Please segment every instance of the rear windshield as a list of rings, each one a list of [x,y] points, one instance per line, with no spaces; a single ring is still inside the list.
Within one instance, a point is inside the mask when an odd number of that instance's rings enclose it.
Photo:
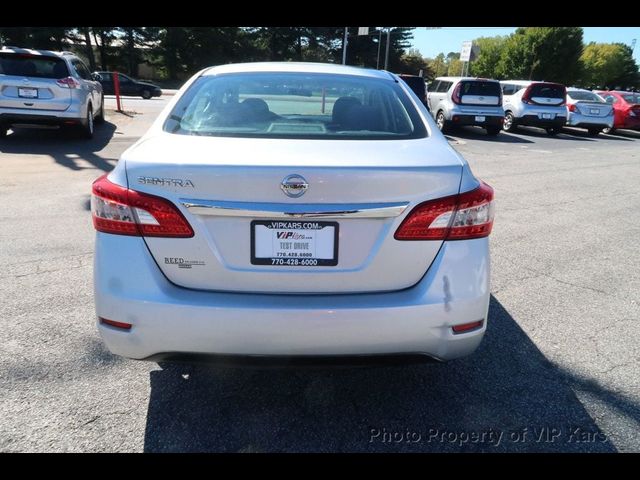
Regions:
[[[463,81],[461,87],[460,96],[470,95],[477,96],[491,96],[500,97],[501,93],[500,85],[498,82],[484,81]]]
[[[164,126],[165,131],[175,134],[244,137],[335,139],[401,139],[426,137],[426,129],[413,105],[398,83],[389,80],[345,75],[267,72],[269,73],[239,73],[199,77],[177,103]]]
[[[415,76],[399,76],[411,89],[419,98],[424,99],[426,91],[426,86],[423,78]]]
[[[59,79],[69,76],[69,71],[63,59],[49,56],[43,56],[25,55],[10,53],[0,53],[0,74],[17,76]]]
[[[601,97],[596,94],[592,92],[582,91],[568,91],[567,94],[571,99],[578,101],[588,101],[595,102],[604,103],[604,101]]]
[[[625,94],[627,95],[622,95],[623,98],[627,103],[640,104],[640,94]]]
[[[565,88],[561,85],[555,84],[539,83],[537,84],[533,84],[530,91],[529,96],[534,97],[551,98],[564,99],[565,95]]]

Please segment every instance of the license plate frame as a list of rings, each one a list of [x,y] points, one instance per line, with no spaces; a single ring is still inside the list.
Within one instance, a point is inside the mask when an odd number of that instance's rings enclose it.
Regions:
[[[250,224],[250,237],[251,241],[250,250],[250,260],[252,265],[265,265],[277,267],[316,267],[337,266],[338,262],[339,242],[339,222],[307,220],[288,220],[253,220]],[[283,232],[317,231],[329,227],[334,229],[332,237],[333,243],[332,254],[332,258],[301,257],[297,256],[274,256],[273,246],[271,252],[272,256],[256,256],[257,237],[256,230],[256,226],[266,226],[270,230],[279,230]],[[322,228],[310,228],[311,224]],[[314,238],[314,247],[318,238]]]
[[[542,119],[545,120],[549,120],[553,118],[553,114],[549,113],[542,113],[541,116]]]
[[[478,122],[482,122],[482,123],[486,121],[486,116],[475,116],[475,121]]]
[[[37,88],[29,87],[18,87],[18,96],[21,98],[33,99],[37,99],[39,97],[39,93]],[[27,92],[31,92],[32,93],[27,93]]]
[[[590,114],[593,115],[598,115],[600,114],[600,110],[596,108],[592,108],[591,110],[590,108]]]

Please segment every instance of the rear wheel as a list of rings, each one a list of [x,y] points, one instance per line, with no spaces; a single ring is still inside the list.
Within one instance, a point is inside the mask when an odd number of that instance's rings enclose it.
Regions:
[[[514,117],[512,113],[513,112],[506,112],[505,115],[503,123],[503,130],[507,132],[512,132],[516,130],[517,126],[516,126]]]
[[[150,99],[152,96],[151,92],[148,90],[146,89],[142,91],[142,95],[141,93],[143,99]]]
[[[557,135],[560,131],[561,129],[557,127],[550,127],[545,129],[548,135],[553,136]]]
[[[588,135],[591,136],[595,136],[599,135],[599,134],[602,130],[599,128],[591,128],[589,129],[588,130]]]
[[[90,105],[87,110],[87,116],[84,123],[80,124],[80,134],[82,138],[89,139],[93,139],[94,129],[94,122],[93,111]]]
[[[602,128],[602,133],[607,134],[613,134],[615,130],[614,128],[606,127],[603,130]]]
[[[7,134],[8,129],[9,128],[3,125],[0,125],[0,139],[5,138]]]
[[[104,102],[104,94],[102,94],[101,99],[101,104],[100,113],[94,117],[94,123],[99,124],[103,123],[105,120],[105,115],[104,111],[105,107]]]
[[[486,127],[487,134],[491,136],[495,136],[499,134],[501,130],[501,128],[499,127],[493,126],[491,127]]]
[[[436,117],[436,121],[438,128],[442,133],[446,133],[448,131],[449,127],[449,122],[446,121],[443,111],[439,111]]]

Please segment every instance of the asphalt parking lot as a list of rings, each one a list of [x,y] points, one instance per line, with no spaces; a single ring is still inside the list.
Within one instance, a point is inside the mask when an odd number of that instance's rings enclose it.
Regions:
[[[448,135],[451,144],[467,158],[475,173],[495,188],[497,207],[492,246],[492,293],[488,333],[474,356],[444,364],[345,369],[223,369],[210,366],[138,362],[112,356],[101,343],[94,324],[92,289],[93,232],[89,208],[90,182],[114,166],[120,154],[143,133],[168,99],[164,97],[145,101],[124,99],[129,116],[110,112],[93,141],[77,140],[54,131],[19,130],[0,142],[0,320],[0,451],[216,451],[241,452],[298,451],[439,451],[640,452],[640,243],[640,225],[636,220],[640,206],[640,134],[629,132],[592,138],[577,129],[550,138],[541,130],[527,129],[493,138],[471,128]]]

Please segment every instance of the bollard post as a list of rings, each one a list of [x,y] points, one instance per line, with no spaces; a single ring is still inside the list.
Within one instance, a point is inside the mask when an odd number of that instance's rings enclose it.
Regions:
[[[118,72],[113,72],[114,94],[115,92],[117,106],[117,110],[118,112],[122,112],[120,96],[120,90],[119,77]]]

